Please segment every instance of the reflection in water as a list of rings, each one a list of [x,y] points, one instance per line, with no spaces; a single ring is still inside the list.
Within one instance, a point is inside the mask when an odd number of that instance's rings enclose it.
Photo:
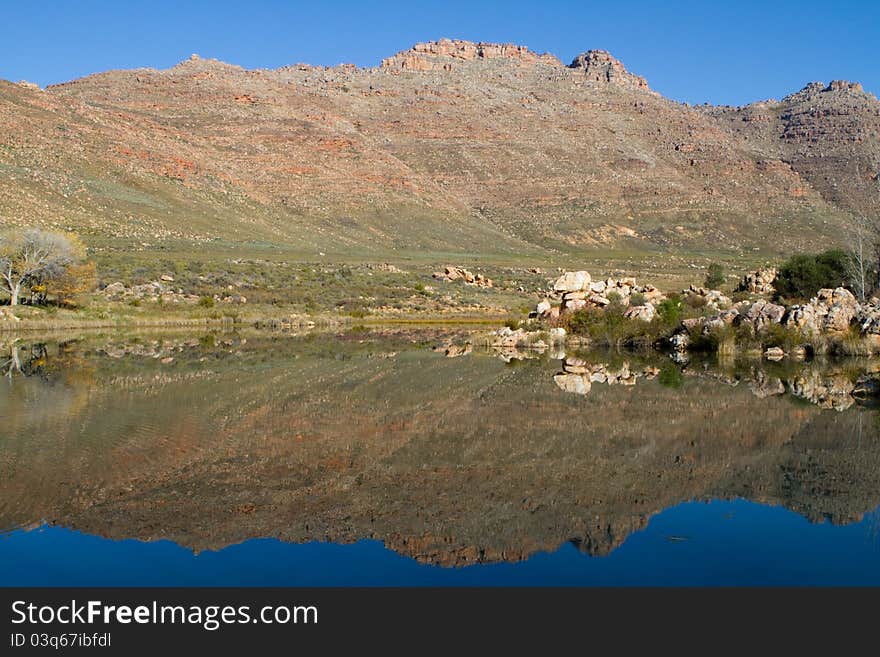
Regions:
[[[166,539],[195,550],[218,549],[252,538],[272,537],[285,542],[379,540],[396,552],[426,563],[448,566],[517,561],[570,544],[591,555],[608,555],[660,511],[690,500],[739,498],[787,508],[814,523],[853,524],[880,504],[880,438],[876,411],[853,405],[848,391],[861,372],[877,370],[875,362],[816,363],[692,362],[683,367],[659,356],[549,353],[525,361],[466,346],[467,336],[386,331],[379,333],[353,332],[331,337],[210,336],[199,338],[86,339],[65,343],[0,345],[6,380],[0,391],[0,530],[51,524],[109,538]]]

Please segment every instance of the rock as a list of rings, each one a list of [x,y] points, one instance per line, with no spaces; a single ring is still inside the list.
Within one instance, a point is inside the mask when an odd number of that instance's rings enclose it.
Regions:
[[[810,304],[803,304],[793,306],[789,309],[785,319],[785,326],[789,328],[795,329],[806,335],[814,335],[820,333],[820,324],[815,307]]]
[[[569,312],[575,312],[582,309],[586,308],[588,304],[586,300],[581,299],[563,300],[562,310]]]
[[[606,297],[598,294],[594,294],[589,297],[590,302],[595,305],[604,307],[605,306],[610,305],[611,301]]]
[[[646,79],[628,72],[622,63],[605,50],[591,50],[578,55],[568,67],[582,72],[585,79],[603,85],[610,85],[629,89],[649,91]]]
[[[563,294],[563,301],[578,300],[586,300],[590,294],[586,291],[579,291],[577,292],[567,292]]]
[[[834,304],[829,309],[823,323],[823,329],[827,332],[843,332],[849,329],[850,324],[856,313],[855,308],[840,304]]]
[[[745,275],[739,284],[736,290],[757,294],[769,295],[774,293],[775,289],[773,285],[777,275],[777,270],[774,268],[763,268]]]
[[[778,347],[769,347],[764,353],[765,358],[772,361],[777,361],[782,360],[785,354],[782,348]]]
[[[462,280],[467,284],[487,288],[493,287],[493,281],[480,274],[475,274],[463,268],[452,266],[446,266],[443,272],[435,272],[432,276],[436,279],[449,281]]]
[[[580,374],[561,373],[554,375],[554,381],[559,388],[566,392],[581,395],[588,395],[591,389],[591,383],[589,377]]]
[[[591,278],[589,273],[585,271],[578,271],[574,272],[566,272],[556,280],[553,287],[554,291],[561,292],[576,292],[588,290],[591,282]]]
[[[652,321],[655,316],[655,309],[653,305],[649,303],[643,305],[631,307],[625,311],[624,316],[629,319],[637,319],[641,321],[648,322]]]
[[[687,289],[682,291],[682,295],[690,305],[703,305],[711,310],[718,310],[730,307],[732,303],[731,299],[718,290],[714,290],[692,285]],[[695,304],[693,299],[698,298],[702,303]]]
[[[545,299],[539,303],[536,308],[536,311],[539,316],[543,316],[544,315],[549,314],[552,306],[550,301],[547,299]]]
[[[747,323],[756,332],[760,331],[768,325],[781,323],[786,311],[785,307],[777,304],[774,304],[764,300],[759,300],[750,306],[736,318],[737,323]]]
[[[559,343],[564,342],[566,335],[566,329],[559,327],[551,328],[549,332],[551,342],[555,343]]]
[[[174,277],[168,274],[164,274],[160,276],[160,281],[165,282],[174,282]]]
[[[531,51],[526,47],[513,44],[476,43],[462,40],[440,39],[441,40],[415,44],[410,50],[400,52],[381,61],[381,68],[389,73],[396,74],[406,71],[450,71],[464,62],[503,59],[524,67],[530,67],[538,65],[561,67],[561,62],[554,56],[546,53],[540,54]]]
[[[104,288],[102,292],[107,296],[112,296],[124,294],[127,290],[126,286],[121,282],[117,281],[108,285]]]

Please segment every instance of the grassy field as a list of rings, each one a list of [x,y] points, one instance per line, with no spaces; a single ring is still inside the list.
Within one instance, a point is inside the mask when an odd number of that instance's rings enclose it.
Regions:
[[[280,318],[327,323],[375,320],[407,321],[522,318],[542,299],[560,271],[586,269],[595,279],[628,275],[672,293],[694,283],[702,285],[709,263],[722,263],[728,279],[723,288],[730,290],[744,273],[772,261],[766,254],[700,251],[662,253],[639,250],[595,250],[577,254],[493,253],[479,254],[436,251],[331,254],[313,253],[276,246],[219,244],[197,249],[192,244],[178,243],[159,249],[144,250],[92,248],[89,255],[97,264],[98,290],[119,280],[129,287],[158,280],[163,275],[175,279],[166,285],[176,292],[203,297],[244,296],[245,304],[215,303],[210,307],[194,304],[156,302],[149,299],[109,300],[99,293],[83,295],[77,308],[20,306],[14,313],[25,322],[0,322],[0,330],[87,325],[173,325],[177,323],[249,323]],[[461,266],[492,279],[493,287],[485,288],[432,278],[432,274],[447,265]]]

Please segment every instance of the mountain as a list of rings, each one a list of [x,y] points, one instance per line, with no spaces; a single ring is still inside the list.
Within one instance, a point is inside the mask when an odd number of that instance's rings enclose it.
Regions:
[[[739,107],[687,106],[662,97],[605,51],[587,51],[568,64],[520,46],[442,40],[414,46],[371,68],[294,65],[272,70],[251,70],[195,56],[167,70],[141,69],[105,72],[42,90],[26,83],[0,82],[0,221],[5,227],[36,224],[77,230],[96,248],[122,250],[164,245],[277,245],[293,249],[345,254],[426,250],[507,254],[583,253],[614,249],[632,251],[705,250],[783,253],[837,242],[853,211],[877,207],[870,193],[880,167],[880,101],[853,82],[814,83],[783,99]]]

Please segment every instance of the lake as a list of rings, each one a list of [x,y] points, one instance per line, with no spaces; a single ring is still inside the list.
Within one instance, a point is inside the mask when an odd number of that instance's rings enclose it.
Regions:
[[[581,351],[507,352],[485,348],[468,329],[359,328],[336,333],[296,334],[252,332],[0,337],[0,585],[433,585],[880,585],[880,414],[849,395],[859,374],[880,370],[877,360],[778,362],[700,358],[675,363],[668,355]]]

